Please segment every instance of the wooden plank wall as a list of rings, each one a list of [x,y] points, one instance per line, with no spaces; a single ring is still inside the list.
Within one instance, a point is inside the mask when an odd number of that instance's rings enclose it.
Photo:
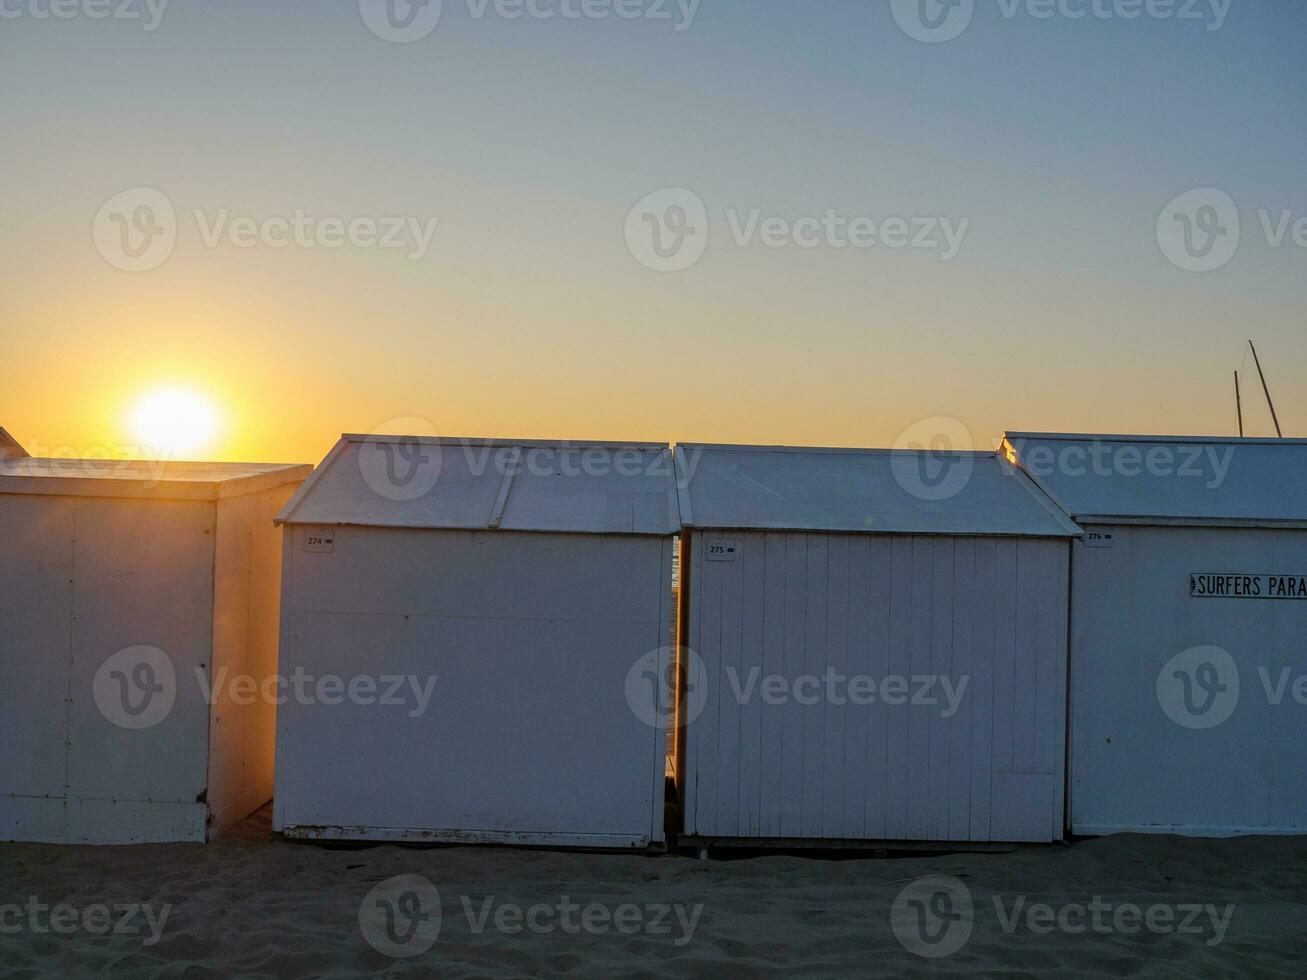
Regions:
[[[689,646],[703,659],[709,684],[701,712],[687,730],[685,834],[716,838],[963,841],[1060,839],[1063,829],[1068,587],[1068,547],[1065,541],[1015,538],[695,531],[687,585],[690,604]],[[957,712],[946,718],[940,680],[931,691],[939,705],[833,704],[820,687],[816,705],[794,699],[792,682],[804,675],[823,677],[828,667],[843,676],[949,676],[955,687],[967,678]],[[759,693],[764,677],[780,674],[791,688],[786,704],[767,704]],[[737,541],[735,561],[705,561],[706,540]],[[759,674],[750,694],[744,695],[755,667]]]

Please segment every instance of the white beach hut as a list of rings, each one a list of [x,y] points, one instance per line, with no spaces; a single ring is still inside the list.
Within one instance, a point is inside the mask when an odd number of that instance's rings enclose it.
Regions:
[[[1079,531],[1029,480],[991,454],[927,453],[772,447],[679,445],[676,452],[682,523],[682,673],[687,683],[679,715],[678,781],[686,841],[701,844],[843,844],[860,841],[1048,841],[1062,838],[1064,826],[1064,718],[1069,540]]]
[[[230,697],[227,678],[270,674],[275,668],[281,546],[272,518],[311,469],[307,466],[103,461],[35,458],[10,454],[0,460],[0,749],[0,839],[77,843],[201,841],[271,799],[275,704]]]
[[[517,843],[629,848],[663,841],[665,724],[628,704],[628,676],[644,662],[651,678],[666,670],[672,621],[672,540],[679,527],[670,453],[667,445],[497,441],[345,435],[279,518],[286,524],[281,670],[303,676],[307,695],[293,698],[280,710],[274,826],[291,837]],[[325,698],[316,693],[325,678],[339,678],[346,696]]]
[[[1074,833],[1163,832],[1210,836],[1244,833],[1301,833],[1307,830],[1307,670],[1303,658],[1307,626],[1307,441],[1009,433],[1004,450],[1084,527],[1086,537],[1073,548],[1071,633],[1070,814]]]

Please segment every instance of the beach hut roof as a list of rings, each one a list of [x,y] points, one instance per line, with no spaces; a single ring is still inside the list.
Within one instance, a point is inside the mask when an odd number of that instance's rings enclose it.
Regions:
[[[439,529],[529,531],[610,534],[669,535],[680,529],[670,450],[666,443],[549,441],[345,434],[277,517],[279,523]]]
[[[1005,436],[1004,452],[1073,517],[1083,523],[1122,523],[1233,526],[1307,526],[1307,440],[1012,432]]]
[[[212,500],[255,492],[304,479],[312,469],[309,465],[243,463],[186,462],[138,459],[130,460],[55,458],[37,458],[25,456],[0,458],[0,493],[47,494],[76,496]]]
[[[10,435],[6,429],[0,426],[0,458],[13,457],[25,457],[29,455],[25,449]]]
[[[10,456],[26,456],[27,452],[9,432],[4,426],[0,426],[0,461]]]
[[[680,444],[675,451],[683,525],[700,528],[918,534],[1068,537],[1081,533],[1025,476],[992,453],[978,453]],[[947,486],[933,481],[946,471]]]

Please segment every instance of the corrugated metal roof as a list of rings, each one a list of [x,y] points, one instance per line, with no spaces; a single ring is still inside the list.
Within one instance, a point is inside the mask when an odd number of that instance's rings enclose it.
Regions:
[[[8,457],[26,457],[30,454],[10,435],[6,429],[0,426],[0,459]]]
[[[1004,450],[1075,519],[1146,523],[1307,525],[1307,441],[1194,437],[1011,432],[1006,435]]]
[[[313,468],[303,464],[279,464],[87,459],[14,457],[0,458],[0,493],[54,494],[67,496],[146,497],[169,499],[214,499],[248,493],[305,479]]]
[[[996,454],[680,444],[676,456],[682,520],[686,527],[735,529],[783,529],[842,532],[1069,537],[1081,533],[1022,473],[1004,464]]]
[[[346,434],[277,518],[282,523],[452,529],[668,535],[680,529],[670,450],[666,444],[509,440],[384,436]]]

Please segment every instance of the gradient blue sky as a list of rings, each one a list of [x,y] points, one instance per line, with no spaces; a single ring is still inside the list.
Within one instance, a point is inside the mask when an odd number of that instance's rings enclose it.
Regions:
[[[23,15],[0,20],[0,258],[7,272],[0,308],[4,347],[0,421],[21,440],[78,449],[131,444],[130,404],[156,386],[193,388],[219,404],[224,426],[206,456],[317,460],[341,431],[367,431],[397,416],[423,417],[443,434],[887,445],[919,418],[954,416],[985,446],[1005,428],[1230,434],[1234,425],[1230,372],[1242,364],[1244,339],[1256,336],[1287,434],[1307,435],[1307,248],[1267,245],[1256,211],[1307,217],[1307,5],[1279,0],[1235,0],[1220,31],[1192,21],[1007,17],[985,0],[962,37],[928,46],[900,31],[885,0],[703,0],[688,31],[666,22],[471,18],[465,0],[447,0],[436,31],[411,45],[385,43],[367,30],[355,2],[172,0],[153,33],[130,21],[34,18],[26,0],[4,0]],[[434,247],[420,262],[379,250],[204,248],[191,211],[284,216],[299,206],[314,214],[438,217]],[[950,263],[922,251],[736,248],[723,216],[727,208],[781,215],[945,216],[971,219],[962,253]],[[668,185],[691,188],[707,202],[712,237],[703,259],[683,273],[653,273],[633,259],[622,237],[627,213],[645,194]],[[175,254],[150,273],[122,273],[96,254],[90,225],[106,199],[138,185],[164,190],[182,216]],[[1185,273],[1168,262],[1155,237],[1156,217],[1176,194],[1207,185],[1227,191],[1240,206],[1244,239],[1233,261],[1215,273]],[[1271,426],[1249,373],[1244,396],[1251,433]]]

